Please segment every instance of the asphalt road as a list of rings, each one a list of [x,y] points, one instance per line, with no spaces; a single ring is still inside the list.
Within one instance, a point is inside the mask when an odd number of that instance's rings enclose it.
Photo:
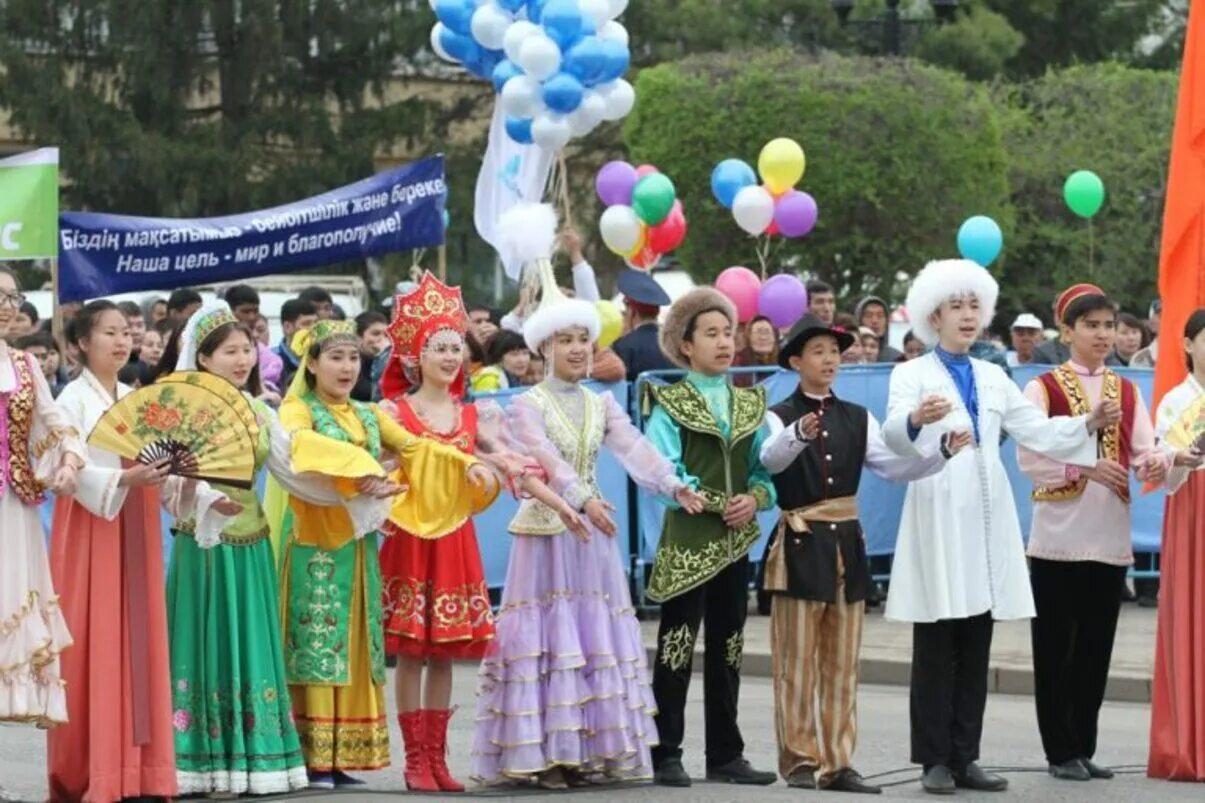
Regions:
[[[1113,781],[1056,782],[1045,775],[1031,697],[995,694],[989,698],[983,746],[984,765],[1028,769],[1009,773],[1012,788],[1003,795],[958,794],[958,800],[1090,801],[1096,803],[1115,801],[1199,801],[1205,798],[1205,786],[1151,781],[1142,772],[1147,750],[1148,710],[1146,705],[1108,703],[1102,714],[1099,763],[1129,769]],[[933,799],[920,789],[917,770],[908,765],[908,700],[905,688],[866,686],[860,692],[861,734],[855,765],[866,776],[885,774],[880,781],[899,784],[885,789],[884,799]],[[781,782],[772,787],[744,788],[698,782],[690,789],[672,790],[644,785],[557,793],[498,791],[473,796],[494,799],[550,799],[571,795],[574,801],[658,801],[768,801],[837,798],[836,794],[790,790]],[[0,726],[0,783],[15,800],[45,800],[44,734],[27,727]],[[748,679],[742,688],[741,721],[749,758],[760,768],[774,769],[775,755],[771,683],[764,679]],[[453,720],[451,763],[454,771],[466,776],[474,686],[473,669],[457,667],[455,700],[464,707]],[[400,736],[394,730],[394,769],[363,776],[371,785],[370,793],[305,794],[308,799],[339,797],[344,803],[391,798],[402,792]],[[703,776],[702,744],[701,677],[695,675],[687,734],[686,767],[697,779]],[[406,794],[411,800],[449,799]]]

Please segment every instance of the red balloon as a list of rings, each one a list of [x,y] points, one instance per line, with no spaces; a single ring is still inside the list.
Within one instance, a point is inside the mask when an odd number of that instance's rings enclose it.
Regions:
[[[656,226],[649,228],[647,242],[649,247],[661,254],[671,252],[680,246],[683,241],[687,231],[687,224],[680,201],[676,200],[669,214],[664,221]]]
[[[627,260],[627,264],[631,267],[635,269],[647,271],[654,267],[663,255],[646,244],[637,254]],[[650,235],[653,229],[650,229]]]
[[[770,225],[767,228],[764,233],[765,235],[770,236],[778,236],[780,232],[778,224],[776,221],[771,221]]]
[[[646,164],[636,167],[637,178],[642,178],[647,175],[659,173],[660,171],[655,166]]]

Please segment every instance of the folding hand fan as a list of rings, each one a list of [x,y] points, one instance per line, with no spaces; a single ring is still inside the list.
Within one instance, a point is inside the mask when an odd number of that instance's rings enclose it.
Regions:
[[[1168,444],[1177,449],[1186,449],[1205,436],[1205,396],[1190,404],[1174,425],[1170,429],[1164,439]]]
[[[165,458],[171,461],[169,474],[247,489],[252,488],[254,473],[254,439],[246,421],[254,422],[254,413],[242,394],[219,393],[209,387],[206,380],[157,383],[136,390],[114,404],[100,419],[88,437],[89,445],[144,464],[150,464]]]
[[[161,377],[156,380],[155,384],[171,383],[201,386],[217,395],[233,407],[248,428],[253,443],[258,439],[259,425],[254,410],[246,400],[246,396],[232,383],[214,374],[203,371],[177,371]]]

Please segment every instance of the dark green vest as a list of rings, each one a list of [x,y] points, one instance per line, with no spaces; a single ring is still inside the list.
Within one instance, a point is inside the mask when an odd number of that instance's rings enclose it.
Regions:
[[[687,472],[700,480],[699,493],[707,498],[706,512],[692,516],[680,510],[667,510],[647,592],[649,599],[662,602],[705,583],[730,564],[744,556],[761,535],[756,518],[740,530],[730,529],[723,521],[722,514],[732,496],[749,492],[749,475],[754,436],[765,418],[766,402],[763,388],[731,388],[730,435],[726,438],[709,409],[705,398],[688,380],[683,381],[660,388],[649,386],[655,400],[678,425],[681,434],[682,460]]]

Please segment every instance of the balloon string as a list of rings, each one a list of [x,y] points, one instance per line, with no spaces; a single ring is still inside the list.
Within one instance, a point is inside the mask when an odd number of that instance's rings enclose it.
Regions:
[[[557,153],[558,176],[559,180],[558,194],[565,222],[570,228],[574,227],[571,199],[569,188],[569,173],[563,151]]]
[[[1088,218],[1088,245],[1089,267],[1089,274],[1094,277],[1094,230],[1092,218]]]

